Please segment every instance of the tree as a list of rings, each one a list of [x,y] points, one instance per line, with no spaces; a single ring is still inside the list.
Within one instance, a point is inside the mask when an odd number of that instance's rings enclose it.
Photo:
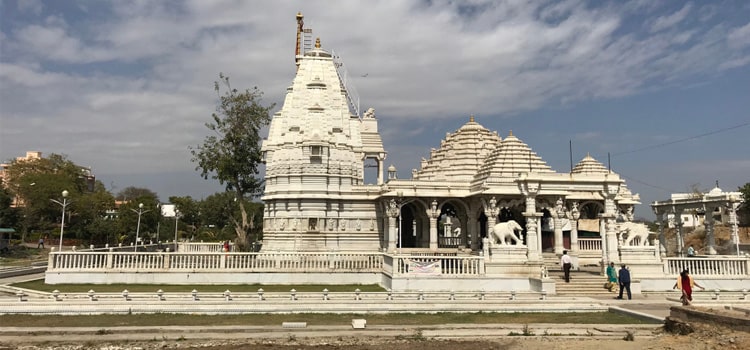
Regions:
[[[738,191],[742,193],[743,201],[739,209],[738,214],[741,219],[742,224],[747,226],[750,222],[750,182],[743,186],[738,188]]]
[[[248,234],[255,229],[255,218],[248,215],[244,201],[259,196],[263,188],[263,181],[258,176],[258,165],[262,162],[260,130],[271,122],[270,112],[275,105],[265,106],[261,104],[262,93],[256,86],[251,90],[240,91],[232,88],[228,77],[220,73],[220,80],[214,83],[214,89],[219,99],[216,109],[212,116],[212,121],[204,125],[215,134],[206,137],[202,144],[189,148],[193,157],[192,161],[198,164],[196,168],[204,179],[212,178],[224,185],[227,192],[233,192],[238,201],[240,209],[240,220],[233,216],[229,218],[234,226],[237,237],[236,243],[243,251],[249,248]],[[222,95],[222,87],[227,90]]]
[[[9,191],[4,187],[1,178],[0,180],[0,228],[15,228],[18,222],[18,212],[16,208],[11,207],[12,201],[12,197]]]
[[[11,160],[6,170],[7,188],[16,201],[22,215],[21,227],[22,241],[26,239],[26,234],[34,230],[49,231],[60,224],[61,208],[49,200],[55,198],[60,199],[62,190],[66,190],[70,193],[69,200],[74,200],[81,194],[88,191],[88,178],[85,169],[68,160],[66,156],[52,153],[48,158],[18,159]]]
[[[149,189],[129,186],[119,192],[115,198],[120,201],[132,201],[140,197],[145,197],[158,198],[157,194]]]

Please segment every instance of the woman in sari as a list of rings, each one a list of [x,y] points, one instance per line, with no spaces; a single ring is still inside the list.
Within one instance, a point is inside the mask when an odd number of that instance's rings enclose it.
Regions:
[[[612,292],[617,292],[618,277],[614,262],[611,262],[609,266],[607,267],[606,272],[608,279],[607,285],[608,287],[607,289]]]
[[[705,288],[696,283],[693,278],[689,274],[688,270],[686,269],[680,273],[676,283],[673,288],[681,289],[682,293],[681,300],[683,305],[689,305],[692,301],[692,293],[694,286],[705,290]]]

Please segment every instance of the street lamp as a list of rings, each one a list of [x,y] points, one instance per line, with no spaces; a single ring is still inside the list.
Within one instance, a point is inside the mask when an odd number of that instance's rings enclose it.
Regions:
[[[174,240],[175,248],[174,246],[176,252],[177,249],[177,244],[178,230],[178,226],[179,210],[175,209],[175,236]]]
[[[144,205],[142,204],[144,203],[139,203],[138,210],[133,209],[129,209],[132,211],[138,214],[138,219],[136,235],[135,240],[134,251],[137,251],[137,246],[139,238],[139,231],[140,227],[141,217],[142,214],[151,211],[149,210],[143,210]]]
[[[61,202],[57,200],[53,199],[49,199],[51,201],[62,206],[62,212],[61,227],[60,236],[59,247],[59,251],[62,251],[62,246],[64,230],[65,210],[67,206],[67,205],[72,203],[67,201],[67,197],[69,193],[67,190],[63,190],[62,193],[63,201]]]

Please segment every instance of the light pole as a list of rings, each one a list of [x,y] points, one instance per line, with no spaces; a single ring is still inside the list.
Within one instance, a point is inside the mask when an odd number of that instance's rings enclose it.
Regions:
[[[62,212],[61,227],[60,236],[59,247],[59,251],[62,251],[62,246],[64,230],[65,210],[67,206],[67,205],[71,203],[67,201],[67,197],[69,193],[67,190],[63,190],[62,193],[63,201],[61,202],[57,200],[53,199],[49,199],[51,201],[62,206]]]
[[[157,229],[157,243],[159,246],[160,247],[159,233],[160,229],[160,223],[162,215],[161,208],[161,204],[157,202],[157,203],[156,207],[158,212]]]
[[[175,252],[177,249],[177,244],[178,230],[178,226],[179,210],[175,209],[175,236],[174,240],[175,248]]]
[[[139,236],[139,231],[140,227],[141,217],[142,214],[151,211],[149,210],[143,210],[144,205],[142,204],[144,203],[139,203],[138,210],[133,209],[129,209],[132,211],[138,214],[138,219],[136,235],[135,240],[134,251],[137,251],[137,247]]]

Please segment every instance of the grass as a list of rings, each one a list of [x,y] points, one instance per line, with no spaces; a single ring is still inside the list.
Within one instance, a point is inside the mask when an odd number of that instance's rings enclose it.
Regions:
[[[315,285],[311,284],[291,285],[263,285],[253,284],[223,285],[173,285],[149,284],[45,284],[43,279],[29,281],[11,284],[12,286],[22,288],[47,292],[58,290],[63,293],[83,293],[93,290],[99,293],[119,293],[126,289],[130,292],[140,293],[138,292],[154,293],[160,289],[167,293],[172,292],[178,292],[189,293],[194,289],[201,293],[222,292],[229,290],[235,293],[257,292],[260,288],[269,293],[288,292],[293,288],[298,292],[322,292],[324,288],[332,292],[354,292],[355,289],[359,289],[363,292],[383,292],[386,290],[378,285]]]
[[[208,325],[217,326],[240,325],[265,326],[277,326],[284,322],[305,322],[309,325],[350,325],[353,318],[367,318],[367,325],[429,325],[452,324],[519,324],[542,323],[569,324],[654,324],[649,322],[624,315],[606,312],[574,313],[483,313],[448,313],[426,314],[422,313],[362,314],[264,314],[260,318],[258,314],[240,315],[195,315],[171,314],[100,315],[65,316],[45,315],[0,315],[0,326],[47,327],[100,327],[106,330],[107,327],[130,326],[197,326]]]

